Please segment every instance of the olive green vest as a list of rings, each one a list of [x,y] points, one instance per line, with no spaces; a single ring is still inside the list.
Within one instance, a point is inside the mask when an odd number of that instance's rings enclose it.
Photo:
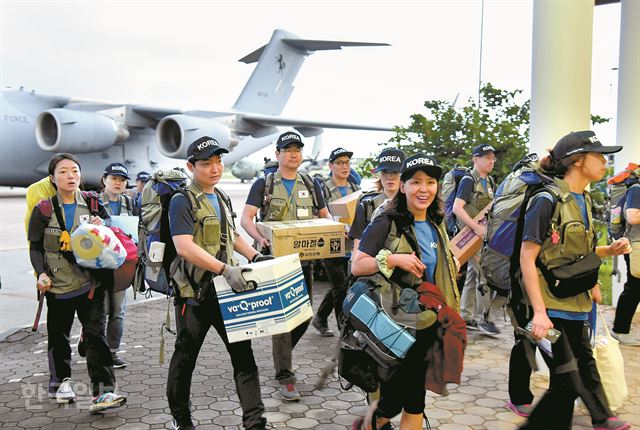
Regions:
[[[185,195],[189,198],[193,213],[194,227],[193,242],[208,253],[224,263],[232,266],[236,264],[233,253],[234,228],[231,210],[227,205],[219,190],[215,190],[222,214],[218,215],[199,185],[193,182],[187,187]],[[207,270],[199,267],[178,256],[177,256],[171,266],[172,279],[179,291],[180,297],[185,298],[195,297],[194,288],[198,288],[202,283],[207,281],[205,277]],[[224,241],[226,246],[221,246]]]
[[[553,184],[547,186],[557,201],[546,238],[542,244],[538,257],[539,263],[550,270],[562,266],[572,263],[595,249],[596,236],[591,212],[592,208],[592,203],[590,195],[586,190],[584,194],[589,222],[589,229],[585,228],[581,211],[576,201],[570,192],[568,183],[556,177]],[[592,300],[589,292],[581,293],[575,296],[561,299],[553,296],[545,279],[539,268],[538,275],[541,292],[546,308],[551,309],[578,312],[589,312],[592,308]],[[556,241],[551,237],[556,236]],[[553,232],[557,232],[557,237]]]
[[[53,286],[49,291],[55,294],[63,294],[78,290],[92,282],[89,272],[78,265],[68,261],[60,250],[60,239],[63,229],[61,229],[54,211],[44,232],[44,240],[43,244],[45,265]],[[75,195],[76,206],[73,224],[69,234],[73,233],[82,222],[88,222],[90,218],[91,213],[80,191],[76,190]],[[62,206],[62,198],[58,192],[57,197],[60,204],[60,209],[63,219],[66,215]],[[53,208],[53,202],[51,204]]]
[[[623,216],[625,217],[625,228],[624,235],[631,243],[640,242],[640,224],[632,225],[626,221],[626,210],[625,208]],[[627,194],[633,187],[640,188],[640,184],[635,184],[627,190]],[[625,197],[626,199],[626,194]]]
[[[267,210],[262,219],[264,221],[280,221],[305,220],[314,218],[313,190],[308,188],[299,173],[296,174],[296,181],[291,196],[289,196],[288,192],[282,181],[282,176],[280,171],[273,173],[273,191],[270,195]]]
[[[453,259],[453,255],[449,249],[449,239],[443,222],[438,225],[432,223],[438,232],[438,264],[437,262],[434,278],[435,282],[446,301],[449,306],[457,312],[460,310],[460,297],[456,283],[456,265]],[[392,220],[388,236],[384,244],[384,249],[387,249],[394,254],[410,254],[414,251],[420,259],[420,249],[413,249],[406,236],[400,232]],[[395,271],[390,280],[401,279],[403,285],[410,285],[417,288],[424,281],[410,273],[402,271],[397,272],[402,274],[397,279]],[[416,238],[415,229],[411,225],[411,232],[414,238]]]
[[[123,194],[118,196],[120,207],[120,216],[134,216],[134,205],[132,199],[127,197]],[[119,214],[114,214],[111,207],[109,203],[110,201],[109,197],[106,191],[103,191],[100,195],[100,199],[107,212],[110,216],[116,216]]]
[[[486,176],[487,189],[484,188],[481,182],[481,178],[477,170],[473,169],[470,174],[473,178],[474,184],[473,192],[470,201],[463,208],[472,219],[482,211],[487,205],[493,201],[494,197],[494,181],[490,175]],[[461,230],[466,225],[458,218],[458,225]]]

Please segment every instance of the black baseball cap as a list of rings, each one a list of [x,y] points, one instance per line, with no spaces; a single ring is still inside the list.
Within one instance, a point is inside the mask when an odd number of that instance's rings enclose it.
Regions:
[[[373,172],[376,173],[385,170],[392,172],[401,172],[402,164],[405,158],[405,154],[402,150],[394,148],[389,148],[384,150],[377,156],[377,165]]]
[[[131,179],[128,175],[128,170],[124,165],[124,164],[117,162],[115,162],[108,165],[105,170],[104,173],[105,176],[111,175],[114,176],[120,176],[125,178],[126,179]]]
[[[481,157],[490,153],[494,153],[495,155],[495,150],[491,145],[487,144],[483,144],[476,146],[473,150],[472,155]]]
[[[335,149],[330,153],[329,160],[331,163],[341,156],[346,156],[350,158],[353,156],[353,152],[348,151],[345,149],[340,147]]]
[[[203,136],[190,144],[187,151],[187,161],[192,163],[197,160],[206,160],[215,155],[219,155],[223,153],[228,153],[229,151],[219,145],[218,141],[211,137],[207,136]]]
[[[300,135],[294,132],[287,132],[280,135],[277,140],[276,144],[276,148],[278,151],[283,148],[287,147],[290,145],[295,144],[303,148],[304,144],[301,139]]]
[[[421,170],[437,180],[439,180],[442,173],[442,169],[433,158],[423,154],[418,153],[405,159],[402,165],[401,176],[401,181],[405,182],[408,179],[412,177],[415,172]]]
[[[551,152],[552,160],[558,161],[573,155],[577,154],[593,152],[604,154],[609,154],[618,152],[622,150],[623,146],[604,146],[591,130],[572,132],[562,137],[555,145]]]
[[[148,172],[142,171],[138,173],[136,177],[136,181],[141,181],[146,183],[150,178],[151,175]]]

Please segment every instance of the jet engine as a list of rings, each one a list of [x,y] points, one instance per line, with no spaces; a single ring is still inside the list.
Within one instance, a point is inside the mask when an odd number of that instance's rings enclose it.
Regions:
[[[117,124],[114,120],[107,116],[99,113],[80,111],[61,108],[45,110],[38,117],[36,123],[36,139],[40,148],[47,151],[56,152],[87,153],[105,150],[116,143],[129,138],[129,133],[127,129]]]
[[[230,132],[228,127],[213,119],[180,114],[166,116],[159,123],[156,130],[158,143],[160,152],[164,155],[171,158],[187,159],[187,149],[189,144],[201,137],[208,136],[217,140],[220,145],[225,148],[230,149]]]

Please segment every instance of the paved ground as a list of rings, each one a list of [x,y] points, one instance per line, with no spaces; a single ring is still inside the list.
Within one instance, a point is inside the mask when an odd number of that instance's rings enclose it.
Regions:
[[[88,380],[85,362],[73,354],[73,375],[79,399],[75,406],[67,407],[50,402],[45,396],[48,376],[46,353],[46,325],[34,334],[26,330],[17,331],[0,344],[0,428],[91,429],[140,429],[169,427],[170,419],[165,393],[166,376],[174,339],[170,336],[167,348],[167,364],[158,364],[159,330],[166,308],[166,300],[153,300],[136,304],[128,309],[122,355],[130,364],[126,369],[116,371],[120,390],[128,395],[128,406],[102,414],[92,415],[87,410],[89,398],[86,387]],[[263,398],[268,411],[267,418],[274,428],[293,429],[348,429],[357,415],[364,414],[366,407],[362,393],[355,391],[343,391],[335,374],[329,380],[328,387],[314,391],[314,385],[322,368],[330,362],[329,351],[333,351],[335,338],[321,338],[311,327],[295,351],[294,362],[300,383],[298,387],[304,396],[300,403],[286,405],[281,401],[274,376],[269,339],[254,340],[254,350],[261,374]],[[470,333],[461,387],[451,387],[449,397],[427,394],[427,411],[433,429],[515,429],[522,419],[504,408],[507,397],[507,365],[511,339],[506,323],[501,321],[497,324],[504,331],[497,339]],[[193,380],[192,394],[193,416],[200,429],[240,429],[241,414],[232,379],[232,369],[225,350],[215,331],[211,330],[201,354]],[[640,348],[622,347],[630,396],[618,413],[624,419],[640,427]],[[580,406],[574,419],[574,429],[590,429],[590,421]],[[547,378],[540,373],[533,376],[536,396],[547,386]],[[315,303],[319,303],[320,295],[326,288],[326,284],[318,283]],[[81,327],[77,322],[72,331],[74,344]],[[609,320],[613,316],[609,308],[606,314]]]

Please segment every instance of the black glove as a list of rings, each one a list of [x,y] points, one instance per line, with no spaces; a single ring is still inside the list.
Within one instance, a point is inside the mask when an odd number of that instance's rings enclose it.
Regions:
[[[235,293],[239,293],[254,290],[257,288],[255,282],[247,282],[244,278],[242,274],[248,272],[252,270],[251,268],[241,267],[236,267],[225,265],[223,270],[221,274],[225,279],[231,288]]]
[[[270,260],[275,258],[271,255],[264,255],[260,253],[258,253],[254,255],[254,256],[251,260],[252,263]]]

